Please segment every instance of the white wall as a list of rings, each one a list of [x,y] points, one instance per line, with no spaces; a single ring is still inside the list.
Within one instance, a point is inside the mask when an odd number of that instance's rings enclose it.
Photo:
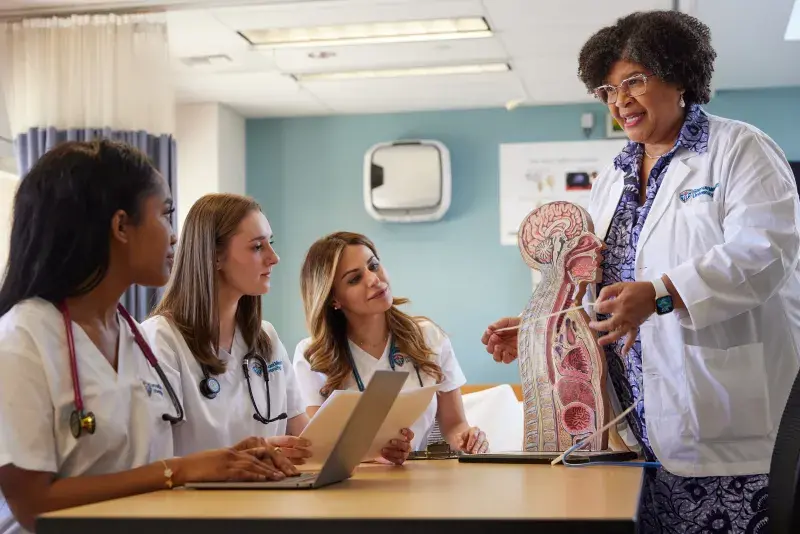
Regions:
[[[13,200],[18,182],[16,174],[16,163],[13,157],[13,146],[10,141],[12,137],[7,116],[5,102],[0,91],[0,281],[3,278],[8,254],[10,235]]]
[[[216,103],[178,105],[176,113],[177,171],[177,232],[181,230],[185,217],[193,203],[202,196],[209,193],[226,192],[245,194],[245,119],[226,107]]]
[[[9,124],[4,100],[2,98],[2,94],[0,91],[0,171],[16,174],[17,170],[16,162],[14,158],[12,139],[12,135]]]
[[[218,128],[219,136],[219,178],[221,191],[245,194],[246,184],[246,167],[245,146],[246,142],[245,119],[227,107],[219,106],[219,124]]]
[[[18,183],[18,178],[14,175],[0,170],[0,281],[3,278],[8,254],[10,236],[13,201]]]

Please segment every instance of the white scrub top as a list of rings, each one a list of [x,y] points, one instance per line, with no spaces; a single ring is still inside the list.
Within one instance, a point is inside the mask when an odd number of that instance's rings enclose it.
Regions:
[[[93,412],[97,420],[96,433],[73,438],[70,429],[70,416],[75,407],[65,326],[60,311],[52,304],[36,297],[17,304],[0,319],[0,465],[12,464],[23,469],[56,473],[59,478],[106,474],[128,470],[173,456],[171,424],[161,418],[164,413],[177,414],[160,379],[139,348],[126,321],[118,316],[120,331],[117,373],[80,326],[73,322],[73,336],[81,391],[85,410]],[[14,519],[4,499],[0,496],[0,534],[26,532]],[[173,385],[177,386],[177,375],[162,362],[161,367]]]
[[[461,387],[466,383],[466,379],[456,358],[449,338],[438,328],[427,320],[421,324],[428,346],[435,353],[434,362],[440,366],[444,377],[438,388],[438,392],[448,392]],[[325,374],[312,371],[309,363],[303,355],[310,342],[310,338],[306,338],[297,345],[293,361],[295,371],[305,402],[309,406],[321,406],[326,399],[319,393],[326,380]],[[391,340],[389,340],[379,360],[361,349],[354,342],[348,341],[352,356],[365,387],[375,372],[379,370],[391,370],[389,359]],[[412,442],[412,450],[424,450],[435,421],[438,405],[438,399],[435,395],[423,415],[410,427],[415,436]],[[410,373],[402,389],[419,388],[421,384],[411,363],[407,361],[402,365],[396,365],[395,369]],[[359,390],[354,376],[351,372],[342,389]],[[435,385],[435,378],[420,370],[420,376],[424,386]]]
[[[261,327],[269,336],[273,353],[271,358],[266,358],[268,365],[270,404],[270,419],[285,412],[288,418],[272,422],[266,425],[253,419],[255,412],[242,367],[242,360],[249,350],[238,329],[235,333],[231,354],[221,350],[219,356],[226,364],[226,372],[215,377],[220,385],[220,391],[214,399],[208,399],[201,392],[199,386],[204,374],[181,334],[168,319],[162,316],[155,316],[143,322],[142,327],[148,334],[159,358],[165,360],[180,373],[180,380],[176,390],[184,405],[186,419],[173,428],[176,455],[181,456],[204,450],[231,446],[249,437],[255,436],[267,438],[286,434],[287,420],[304,413],[305,409],[285,348],[272,324],[264,320]],[[250,360],[250,382],[254,399],[262,416],[267,417],[266,384],[259,364]]]

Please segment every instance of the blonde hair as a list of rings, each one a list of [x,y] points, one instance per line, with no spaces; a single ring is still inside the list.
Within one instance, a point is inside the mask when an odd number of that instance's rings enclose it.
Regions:
[[[326,375],[326,381],[319,394],[326,397],[335,390],[342,388],[349,375],[353,371],[348,355],[347,322],[343,313],[332,309],[332,293],[336,270],[345,248],[351,245],[363,245],[370,249],[373,254],[378,257],[375,246],[365,235],[349,232],[336,232],[320,239],[311,246],[305,258],[301,272],[301,291],[307,327],[311,336],[310,344],[303,353],[313,371]],[[410,360],[421,371],[435,378],[437,384],[443,380],[441,368],[432,360],[435,354],[426,343],[421,323],[425,321],[433,323],[425,317],[420,316],[412,317],[396,307],[409,302],[404,298],[394,298],[392,305],[386,314],[389,331],[393,338],[398,352]]]
[[[172,322],[182,335],[187,345],[199,364],[206,367],[211,374],[221,374],[225,372],[225,363],[219,359],[219,331],[217,263],[235,234],[241,221],[253,211],[260,211],[260,205],[249,197],[231,194],[209,194],[200,198],[190,209],[184,223],[172,273],[163,297],[151,315],[162,315]],[[244,295],[239,300],[236,313],[236,324],[249,350],[254,350],[269,362],[271,353],[270,339],[261,327],[261,296]]]

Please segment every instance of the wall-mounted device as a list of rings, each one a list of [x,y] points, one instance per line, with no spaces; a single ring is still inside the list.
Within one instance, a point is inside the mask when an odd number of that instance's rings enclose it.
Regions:
[[[414,222],[435,221],[441,219],[450,207],[451,197],[451,171],[449,150],[441,142],[433,140],[402,140],[398,141],[379,143],[371,147],[367,152],[364,159],[364,181],[363,188],[365,208],[370,215],[377,220],[389,222]]]
[[[591,134],[594,127],[594,113],[583,113],[581,116],[581,127],[583,131],[586,138],[589,138]]]

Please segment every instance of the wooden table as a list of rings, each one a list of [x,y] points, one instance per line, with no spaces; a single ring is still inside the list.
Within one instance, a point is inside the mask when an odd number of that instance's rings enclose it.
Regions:
[[[405,466],[361,465],[348,481],[313,490],[185,490],[161,491],[47,514],[39,518],[36,529],[39,534],[65,534],[94,532],[150,534],[167,533],[215,534],[280,533],[378,532],[382,534],[398,532],[445,532],[498,534],[506,532],[544,533],[633,533],[642,473],[639,468],[601,466],[578,468],[544,465],[466,464],[451,460],[408,461]]]

